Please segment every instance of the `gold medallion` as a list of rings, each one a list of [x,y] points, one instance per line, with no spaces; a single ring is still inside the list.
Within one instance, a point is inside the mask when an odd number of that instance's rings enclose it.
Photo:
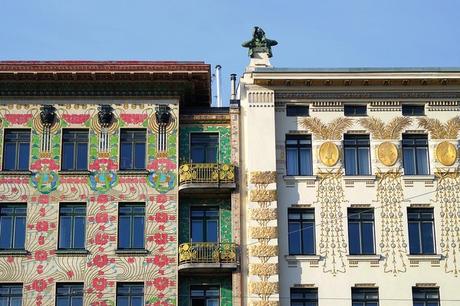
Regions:
[[[396,145],[390,142],[383,142],[378,146],[377,151],[377,155],[379,160],[383,165],[388,166],[392,166],[397,162],[398,158],[398,150]]]
[[[338,161],[339,159],[339,149],[337,145],[332,142],[324,142],[320,147],[319,152],[319,156],[322,163],[327,166],[330,167],[334,166]]]
[[[457,159],[457,150],[454,144],[451,143],[447,141],[443,141],[436,146],[436,156],[438,161],[445,166],[452,166],[455,162]]]

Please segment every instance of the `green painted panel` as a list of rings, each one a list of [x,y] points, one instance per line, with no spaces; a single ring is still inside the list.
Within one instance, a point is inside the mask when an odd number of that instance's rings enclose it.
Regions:
[[[232,306],[232,282],[231,275],[227,275],[217,276],[211,275],[207,276],[180,277],[179,288],[179,306],[190,306],[190,286],[196,285],[200,285],[204,283],[211,285],[216,285],[220,286],[220,306]]]

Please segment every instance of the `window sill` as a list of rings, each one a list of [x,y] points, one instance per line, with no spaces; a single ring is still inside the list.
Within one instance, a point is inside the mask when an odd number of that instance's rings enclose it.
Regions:
[[[412,261],[429,261],[427,262],[434,261],[439,261],[442,259],[442,255],[440,254],[422,254],[418,255],[410,254],[406,256],[408,257],[408,259]]]
[[[283,178],[284,180],[289,182],[292,181],[316,181],[317,177],[312,175],[313,176],[294,176],[284,175]]]
[[[321,256],[317,255],[285,255],[285,259],[288,261],[292,261],[307,262],[318,262],[321,258]]]
[[[122,256],[144,256],[149,254],[150,253],[148,250],[144,249],[117,249],[116,251],[115,249],[115,254]]]
[[[32,173],[31,171],[27,170],[2,170],[1,172],[0,170],[0,175],[14,175],[18,176],[22,175],[26,176],[27,175],[31,175]]]
[[[62,170],[58,172],[61,175],[75,175],[82,176],[89,175],[90,173],[90,171],[86,170]]]
[[[29,252],[26,250],[22,250],[6,249],[2,249],[4,250],[0,250],[0,257],[5,256],[25,256],[29,255]]]
[[[403,180],[418,181],[433,181],[435,180],[435,176],[433,175],[404,175],[402,176]]]
[[[58,256],[87,256],[89,253],[89,251],[84,249],[58,249],[60,250],[56,250],[55,253]]]
[[[344,175],[343,178],[346,182],[347,180],[354,181],[375,181],[376,177],[375,175]]]
[[[143,170],[118,170],[117,174],[120,175],[127,175],[125,176],[134,175],[148,175],[149,171],[145,169],[141,169]]]
[[[380,261],[381,259],[381,255],[377,255],[347,255],[347,259],[350,261],[368,262],[369,261]]]

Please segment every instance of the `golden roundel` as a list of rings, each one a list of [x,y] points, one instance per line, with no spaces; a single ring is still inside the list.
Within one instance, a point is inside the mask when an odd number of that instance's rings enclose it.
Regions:
[[[43,127],[44,127],[41,121],[39,113],[33,117],[33,121],[32,122],[34,130],[38,132],[39,133],[43,133]],[[60,128],[61,127],[59,118],[51,125],[50,133],[53,134],[57,132]]]
[[[452,166],[455,162],[457,159],[457,150],[454,144],[451,143],[447,141],[443,141],[436,146],[436,156],[438,161],[445,166]]]
[[[383,142],[378,146],[377,151],[377,155],[379,160],[383,165],[388,166],[392,166],[397,162],[399,155],[398,153],[398,149],[396,145],[390,142]]]
[[[319,152],[319,156],[322,163],[327,166],[330,167],[334,166],[338,161],[339,159],[339,149],[337,145],[332,142],[327,142],[323,143],[320,147]]]

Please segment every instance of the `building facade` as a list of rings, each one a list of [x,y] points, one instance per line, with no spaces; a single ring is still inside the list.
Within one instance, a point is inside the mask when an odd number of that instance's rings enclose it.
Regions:
[[[459,135],[460,129],[460,71],[455,69],[285,69],[272,67],[269,61],[270,47],[255,33],[252,45],[251,61],[240,81],[241,125],[241,167],[243,171],[241,187],[243,213],[242,217],[244,254],[242,268],[245,305],[379,305],[383,306],[432,305],[459,305],[460,215]]]

